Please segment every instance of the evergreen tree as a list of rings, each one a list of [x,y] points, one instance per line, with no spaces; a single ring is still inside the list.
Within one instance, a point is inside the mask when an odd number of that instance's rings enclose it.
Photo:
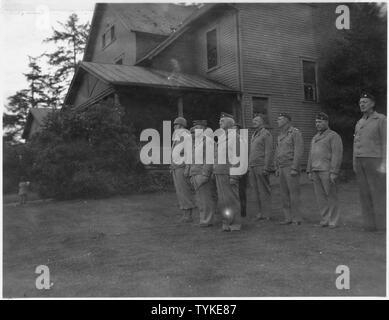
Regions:
[[[52,81],[49,86],[51,92],[53,97],[58,97],[63,98],[64,91],[68,88],[71,78],[75,71],[78,63],[84,51],[89,31],[89,22],[85,24],[80,23],[77,14],[71,14],[66,23],[59,23],[61,27],[59,30],[53,29],[53,35],[43,41],[46,43],[54,43],[58,46],[54,52],[45,54],[48,59],[48,62],[53,69],[52,76]]]
[[[349,30],[337,30],[337,37],[333,41],[326,43],[325,49],[321,52],[321,60],[319,64],[320,102],[324,110],[330,115],[332,127],[341,134],[345,147],[345,160],[350,162],[351,158],[354,127],[357,121],[361,116],[358,105],[360,93],[365,90],[372,92],[377,97],[377,108],[379,112],[386,113],[386,93],[387,79],[386,70],[387,48],[386,44],[387,32],[386,12],[384,8],[374,3],[360,3],[356,4],[347,4],[350,9],[351,26]]]

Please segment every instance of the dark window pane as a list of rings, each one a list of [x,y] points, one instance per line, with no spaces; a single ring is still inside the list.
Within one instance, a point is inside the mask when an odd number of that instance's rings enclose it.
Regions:
[[[106,44],[105,34],[103,34],[102,37],[102,47],[104,48]]]
[[[303,61],[303,71],[304,93],[304,99],[308,101],[316,101],[316,64],[313,62],[307,61]]]
[[[313,62],[303,61],[303,69],[304,83],[308,83],[315,84],[316,82],[316,78],[315,63]]]
[[[306,84],[304,86],[304,96],[305,100],[310,101],[314,101],[316,100],[316,96],[315,89],[313,86],[314,85]]]
[[[218,63],[217,58],[217,38],[216,29],[214,29],[206,33],[207,49],[207,65],[208,69],[215,67]]]
[[[118,59],[115,63],[115,64],[122,65],[123,63],[123,59],[122,58]]]
[[[115,40],[115,27],[113,26],[110,28],[111,42]]]
[[[253,112],[253,117],[257,116],[258,115],[263,116],[267,116],[268,114],[268,98],[254,97],[252,98]]]

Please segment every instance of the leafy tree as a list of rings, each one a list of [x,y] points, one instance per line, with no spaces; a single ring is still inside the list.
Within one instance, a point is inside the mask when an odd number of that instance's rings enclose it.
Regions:
[[[39,190],[43,195],[58,198],[65,198],[107,196],[112,194],[129,192],[136,189],[133,176],[137,174],[135,169],[138,163],[138,149],[131,127],[123,122],[121,107],[115,106],[109,101],[96,104],[84,111],[71,109],[54,112],[48,116],[42,131],[35,135],[29,145],[34,151],[34,165],[32,171],[32,178],[39,186]]]

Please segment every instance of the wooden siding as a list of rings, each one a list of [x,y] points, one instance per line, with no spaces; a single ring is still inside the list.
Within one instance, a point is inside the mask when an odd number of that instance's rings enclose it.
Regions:
[[[152,59],[151,63],[151,67],[157,69],[168,71],[173,71],[171,60],[173,59],[177,60],[180,67],[180,71],[184,73],[195,73],[195,58],[193,38],[193,34],[194,33],[190,32],[185,33],[171,45],[154,58]]]
[[[312,6],[301,4],[272,4],[268,3],[258,4],[243,4],[237,4],[239,11],[239,23],[242,48],[242,77],[244,97],[242,100],[245,110],[246,123],[250,123],[252,118],[251,95],[269,96],[271,102],[269,115],[272,127],[276,128],[275,120],[279,112],[289,112],[293,119],[293,125],[301,130],[304,138],[305,148],[305,162],[311,139],[315,133],[314,118],[320,107],[318,103],[304,102],[302,71],[302,59],[318,61],[319,53],[315,30],[315,19]],[[273,134],[279,134],[277,128]]]
[[[204,24],[195,31],[195,59],[196,73],[216,81],[234,89],[239,90],[238,48],[236,17],[236,11],[233,9],[226,9],[212,20]],[[206,35],[207,31],[213,30],[211,29],[216,28],[217,32],[218,52],[218,66],[210,71],[208,71],[207,64]]]
[[[166,36],[153,34],[140,32],[135,32],[136,38],[136,60],[137,60],[141,58],[148,52],[154,48],[160,43],[168,37]]]
[[[96,39],[92,46],[92,55],[91,62],[104,63],[114,63],[115,59],[123,54],[123,64],[134,65],[136,58],[136,38],[135,33],[127,29],[119,16],[108,7],[103,13],[100,22],[97,26],[98,30]],[[104,48],[102,46],[102,35],[113,23],[115,27],[115,40]]]
[[[87,73],[83,75],[77,90],[77,94],[74,100],[73,106],[77,107],[84,104],[88,101],[92,99],[101,95],[101,93],[106,92],[111,86],[101,81],[95,77]]]
[[[153,68],[172,71],[170,60],[175,59],[178,61],[181,68],[181,72],[198,74],[237,90],[239,90],[238,48],[237,45],[236,12],[234,8],[219,10],[210,17],[204,19],[196,26],[184,34],[170,46],[152,60],[151,65]],[[217,67],[208,72],[207,67],[206,44],[206,32],[215,27],[217,28],[219,65]]]

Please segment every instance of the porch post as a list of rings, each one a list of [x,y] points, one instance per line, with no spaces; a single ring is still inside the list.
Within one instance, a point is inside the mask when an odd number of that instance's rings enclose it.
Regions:
[[[183,117],[183,97],[182,95],[178,97],[177,105],[178,109],[178,115],[179,117]]]

